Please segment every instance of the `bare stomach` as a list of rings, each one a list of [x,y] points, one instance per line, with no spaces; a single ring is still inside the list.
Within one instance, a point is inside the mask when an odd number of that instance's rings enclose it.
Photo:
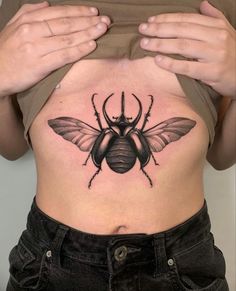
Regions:
[[[37,166],[37,190],[36,201],[39,208],[53,218],[67,225],[85,232],[100,234],[133,233],[151,233],[163,231],[182,223],[193,215],[202,207],[204,200],[203,181],[202,177],[205,159],[209,141],[207,128],[201,117],[192,109],[177,80],[176,76],[157,67],[151,57],[135,60],[84,60],[76,63],[64,78],[35,119],[29,130]]]

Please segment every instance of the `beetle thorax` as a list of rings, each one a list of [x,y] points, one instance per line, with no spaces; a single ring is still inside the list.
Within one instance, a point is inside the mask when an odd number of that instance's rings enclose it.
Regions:
[[[119,132],[117,133],[121,136],[125,136],[130,130],[131,129],[133,128],[131,123],[129,122],[129,118],[127,118],[122,114],[120,117],[119,116],[115,122],[113,122],[112,126],[118,129]]]

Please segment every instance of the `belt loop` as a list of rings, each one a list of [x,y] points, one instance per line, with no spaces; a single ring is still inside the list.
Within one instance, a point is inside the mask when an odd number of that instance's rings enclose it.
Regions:
[[[155,262],[156,268],[154,273],[154,277],[156,277],[168,271],[167,258],[165,246],[165,236],[160,236],[160,234],[155,235],[154,233],[153,238],[155,240],[153,240],[155,256]]]
[[[51,252],[52,258],[53,260],[56,265],[60,267],[61,265],[60,259],[61,255],[61,249],[64,239],[66,235],[70,228],[63,225],[59,225],[54,239],[53,240],[51,245],[52,249],[52,254]]]
[[[108,289],[109,291],[113,291],[112,282],[113,284],[113,275],[114,277],[113,273],[114,271],[113,267],[112,252],[112,247],[114,243],[115,239],[110,239],[112,240],[109,240],[107,248],[107,263],[109,274],[109,285]]]

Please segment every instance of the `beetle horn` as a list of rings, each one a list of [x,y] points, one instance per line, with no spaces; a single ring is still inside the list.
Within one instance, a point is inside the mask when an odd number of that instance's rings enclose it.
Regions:
[[[125,115],[125,111],[124,113],[125,109],[125,96],[123,91],[122,93],[121,107],[121,114],[124,115]]]
[[[109,124],[113,124],[113,122],[109,117],[106,111],[106,105],[108,101],[114,94],[113,92],[112,94],[108,96],[105,100],[103,104],[103,109],[102,107],[104,117],[107,123]]]
[[[137,117],[133,120],[132,125],[136,125],[139,121],[141,117],[142,113],[142,105],[140,101],[136,95],[134,94],[132,94],[138,102],[139,106],[139,111]]]

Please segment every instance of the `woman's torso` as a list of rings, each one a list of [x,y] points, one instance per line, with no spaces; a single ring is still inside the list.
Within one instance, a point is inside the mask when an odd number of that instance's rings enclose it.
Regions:
[[[84,60],[76,63],[62,81],[59,88],[54,90],[48,101],[35,119],[30,129],[30,136],[36,160],[38,180],[37,187],[37,204],[42,210],[55,219],[86,232],[103,234],[118,233],[153,233],[168,229],[184,221],[195,213],[202,207],[204,197],[202,175],[209,139],[209,133],[203,120],[191,107],[179,84],[175,75],[157,67],[151,57],[131,61],[127,59],[117,60]],[[160,139],[161,129],[147,130],[166,120],[171,124],[162,128],[163,132]],[[142,116],[137,124],[131,124],[128,131],[124,122],[132,122],[141,111],[142,106]],[[105,121],[103,106],[106,98],[113,93],[106,103],[105,110],[111,121]],[[117,122],[117,127],[111,126],[112,121]],[[123,107],[122,117],[122,92],[124,92]],[[142,129],[145,117],[149,119]],[[177,139],[169,143],[168,139]],[[99,116],[95,116],[95,108]],[[89,160],[83,165],[91,153]],[[150,110],[150,116],[145,116]],[[179,117],[184,119],[170,119]],[[100,117],[101,127],[98,120]]]

